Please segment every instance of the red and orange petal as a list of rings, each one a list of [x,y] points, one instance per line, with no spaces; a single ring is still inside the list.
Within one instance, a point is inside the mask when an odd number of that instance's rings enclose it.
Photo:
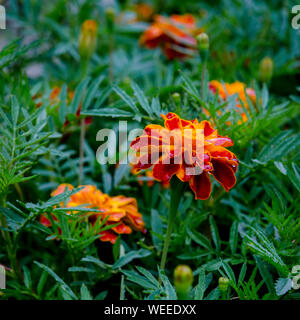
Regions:
[[[153,49],[160,45],[160,44],[163,39],[163,31],[160,27],[156,25],[152,25],[146,30],[139,40],[140,44],[144,45],[149,48],[152,49]]]
[[[56,196],[66,191],[71,190],[74,188],[71,184],[62,184],[58,186],[57,189],[54,190],[51,194],[52,198],[54,196]]]
[[[171,20],[182,25],[187,28],[191,29],[195,29],[196,27],[196,20],[194,16],[190,14],[186,14],[182,15],[173,14],[172,16],[171,14]]]
[[[204,200],[208,199],[211,193],[211,183],[209,175],[207,172],[203,172],[202,174],[193,176],[191,179],[190,178],[189,184],[195,195],[196,200],[197,199]]]
[[[249,105],[246,95],[250,98],[250,101],[256,106],[256,95],[254,89],[250,88],[246,88],[246,86],[244,83],[237,81],[231,84],[227,83],[223,84],[220,81],[212,80],[209,84],[209,88],[214,94],[218,91],[220,97],[226,102],[227,97],[232,95],[237,94],[239,98],[236,105],[238,108],[237,112],[240,112],[242,119],[238,121],[238,125],[248,120],[247,115],[242,111],[242,107],[239,100],[240,99],[245,107],[248,109]],[[227,121],[227,125],[231,125],[231,121]],[[209,116],[208,110],[203,111]],[[219,115],[222,112],[219,110]]]
[[[226,100],[228,96],[233,96],[231,95],[237,94],[238,96],[247,107],[248,103],[246,95],[247,94],[251,101],[255,104],[256,102],[256,95],[254,89],[250,88],[247,88],[245,84],[241,82],[237,81],[232,83],[227,83],[223,84],[220,82],[216,80],[212,80],[209,84],[209,88],[214,94],[218,91],[220,97],[224,100]],[[246,90],[246,94],[245,93]]]
[[[188,33],[188,29],[181,29],[178,25],[174,24],[167,18],[160,16],[157,25],[162,31],[166,38],[166,42],[171,42],[175,43],[179,45],[182,45],[188,48],[190,47],[194,48],[195,47],[197,43],[195,38],[194,38]]]
[[[213,169],[212,174],[216,180],[220,183],[227,192],[235,185],[236,181],[235,173],[236,167],[229,163],[226,158],[218,159],[217,157],[216,159],[212,159],[212,162],[214,170]]]
[[[118,212],[116,209],[107,208],[105,209],[104,210],[104,214],[97,213],[97,215],[100,215],[107,219],[108,216],[108,220],[106,221],[116,223],[120,221],[124,218],[126,217],[126,212],[124,210],[120,210],[119,208]]]
[[[47,227],[50,227],[51,226],[51,222],[50,219],[49,219],[44,215],[42,214],[40,217],[40,223]]]
[[[145,182],[149,188],[153,187],[155,182],[156,181],[160,182],[163,187],[164,188],[166,189],[170,187],[170,186],[169,182],[163,182],[159,180],[156,180],[153,176],[153,172],[152,170],[148,170],[143,174],[136,168],[132,168],[131,173],[135,175],[137,175],[137,181],[140,186],[143,186]]]
[[[51,92],[50,97],[50,99],[52,102],[56,100],[56,99],[60,93],[61,89],[59,87],[55,86]]]
[[[140,21],[149,21],[152,17],[154,13],[154,11],[153,7],[146,3],[139,3],[134,6],[134,11],[136,12],[137,16],[137,20]]]
[[[246,92],[250,99],[253,104],[256,104],[256,94],[254,89],[250,88],[246,88]]]
[[[99,239],[104,242],[111,242],[113,244],[116,242],[118,235],[111,231],[107,230],[102,232],[101,232],[99,236]]]
[[[141,170],[140,169],[153,167],[153,177],[165,183],[169,182],[171,178],[175,175],[183,182],[189,182],[191,189],[194,191],[196,199],[206,199],[210,196],[211,190],[211,185],[210,176],[214,177],[223,187],[227,192],[235,185],[236,181],[235,174],[239,164],[235,154],[225,148],[233,145],[233,141],[230,138],[219,135],[217,130],[215,130],[209,121],[202,121],[199,123],[197,119],[193,120],[187,120],[181,119],[176,113],[169,113],[166,115],[162,115],[164,122],[164,127],[151,125],[146,127],[142,136],[138,137],[131,143],[131,147],[136,151],[138,160],[133,169]],[[204,152],[202,160],[197,158],[195,163],[189,164],[184,161],[178,165],[174,160],[180,152],[184,160],[184,155],[187,151],[184,145],[177,146],[175,142],[171,144],[169,139],[164,139],[166,131],[173,134],[174,130],[178,136],[182,135],[180,140],[184,141],[185,135],[188,134],[187,138],[191,140],[193,146],[200,143],[203,144]],[[161,146],[169,140],[169,148],[167,148],[167,155],[171,157],[169,164],[166,164],[161,160],[164,159],[163,149],[159,149],[159,157],[156,161],[145,164],[141,161],[153,158],[151,153],[156,150],[151,144],[155,139],[160,141]],[[202,141],[197,138],[196,129],[200,129],[203,133]],[[188,173],[187,169],[194,169],[200,172]],[[157,131],[161,127],[161,134],[159,135]],[[183,131],[186,129],[191,129],[193,130]]]
[[[41,214],[40,219],[40,223],[46,227],[51,227],[52,225],[51,221],[45,214]],[[52,214],[52,217],[54,221],[57,221],[58,220],[54,214]],[[61,228],[57,228],[59,229],[57,230],[59,234],[62,234],[62,232]]]
[[[50,98],[51,102],[58,102],[59,95],[61,91],[61,88],[57,86],[55,86],[52,90],[50,94]],[[73,99],[74,95],[74,91],[69,91],[68,94],[68,99],[71,101]]]
[[[163,188],[168,189],[170,188],[170,182],[168,181],[166,182],[162,182]]]
[[[197,42],[193,35],[195,33],[196,27],[195,18],[189,14],[184,15],[172,15],[170,18],[159,15],[155,16],[154,22],[143,34],[140,39],[140,43],[151,49],[161,46],[165,55],[170,59],[179,58],[183,58],[191,56],[195,54]]]
[[[79,186],[79,188],[82,187],[84,188],[80,190],[77,193],[73,194],[70,198],[70,202],[76,206],[80,205],[84,205],[85,204],[90,206],[88,207],[93,207],[101,204],[103,200],[102,193],[95,186],[89,185],[87,186]]]
[[[123,223],[121,223],[117,226],[112,228],[112,230],[116,232],[118,234],[130,234],[132,233],[132,229],[130,227]]]
[[[180,169],[180,164],[162,164],[158,163],[153,166],[153,174],[154,178],[155,178],[162,181],[164,183],[165,183],[169,182],[173,175],[175,175]]]

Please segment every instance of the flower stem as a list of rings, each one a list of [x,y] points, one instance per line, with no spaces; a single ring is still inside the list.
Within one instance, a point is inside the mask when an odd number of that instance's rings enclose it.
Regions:
[[[206,69],[206,58],[205,61],[203,63],[201,77],[201,99],[204,100],[205,90],[205,85]]]
[[[172,231],[173,225],[175,221],[176,216],[180,202],[182,193],[185,187],[185,184],[180,181],[177,177],[173,177],[170,183],[171,185],[171,191],[170,208],[168,220],[167,230],[162,254],[160,267],[162,271],[163,270],[165,269],[166,260]]]
[[[83,118],[81,119],[80,134],[80,151],[79,168],[79,185],[81,185],[83,180],[84,158],[84,147],[85,131],[86,127],[85,126],[85,119]]]
[[[84,146],[85,134],[86,130],[85,119],[82,117],[81,116],[80,123],[80,135],[79,154],[79,175],[78,182],[79,180],[79,185],[81,185],[83,181],[83,176],[84,176],[83,172],[84,166]],[[89,59],[88,59],[85,57],[81,59],[81,80],[82,80],[87,76],[88,66]]]
[[[125,294],[124,279],[124,275],[121,276],[120,292],[120,298],[121,302],[123,300],[125,300],[125,295],[123,294]]]
[[[17,184],[16,182],[15,187],[19,195],[21,201],[24,202],[24,195],[20,186],[18,182]]]
[[[209,44],[209,40],[208,36],[204,33],[202,34],[200,34],[201,39],[199,39],[199,48],[200,52],[201,64],[198,66],[201,66],[201,98],[203,101],[205,97],[206,85],[206,78],[207,66],[208,54]],[[202,37],[205,36],[204,38]],[[203,42],[204,40],[204,44]]]
[[[114,76],[113,61],[114,43],[114,38],[113,34],[111,34],[109,40],[109,55],[108,53],[109,59],[109,65],[108,69],[109,73],[109,80],[110,84],[112,84],[114,80]]]
[[[16,244],[14,244],[10,235],[9,231],[3,229],[1,230],[3,238],[5,242],[6,247],[8,256],[12,270],[14,275],[17,279],[22,280],[22,272],[18,264],[17,260],[16,249],[17,249]],[[0,226],[1,226],[6,229],[7,227],[6,217],[2,214],[0,214]],[[4,194],[2,198],[2,207],[5,208],[6,206],[6,194]]]

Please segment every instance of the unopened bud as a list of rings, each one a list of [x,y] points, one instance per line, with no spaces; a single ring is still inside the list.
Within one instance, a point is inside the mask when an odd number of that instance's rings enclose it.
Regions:
[[[196,37],[196,38],[198,46],[200,52],[207,51],[208,51],[209,47],[209,38],[207,34],[206,33],[202,33],[200,34]]]
[[[131,79],[128,77],[124,77],[122,82],[124,82],[122,83],[126,86],[130,86],[131,82]]]
[[[228,278],[224,277],[220,277],[218,283],[219,281],[219,288],[221,292],[226,292],[228,288],[229,284],[229,282],[230,282]]]
[[[87,59],[91,57],[94,52],[96,48],[97,40],[97,25],[96,21],[92,20],[87,20],[82,24],[79,39],[79,53],[82,58],[86,58]]]
[[[207,15],[207,11],[203,9],[199,10],[199,17],[202,19],[206,17]]]
[[[193,273],[191,269],[188,265],[179,265],[175,268],[174,273],[174,282],[176,290],[179,296],[183,298],[187,296],[190,290],[191,286],[193,282]]]
[[[181,97],[179,93],[177,92],[176,92],[172,94],[172,97],[176,106],[180,106],[181,101]]]
[[[273,60],[269,57],[266,57],[262,59],[260,63],[260,80],[263,82],[268,82],[272,78],[274,66]]]
[[[107,8],[105,12],[106,18],[107,29],[109,33],[113,32],[114,28],[115,20],[115,10],[113,8],[109,7],[110,8]]]

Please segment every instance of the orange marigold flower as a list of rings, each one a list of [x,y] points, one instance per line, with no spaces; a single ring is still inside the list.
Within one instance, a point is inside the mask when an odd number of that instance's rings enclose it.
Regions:
[[[220,82],[216,80],[212,80],[209,84],[209,88],[215,95],[218,91],[219,96],[225,101],[226,101],[228,97],[237,94],[240,99],[243,103],[243,104],[247,109],[249,108],[249,104],[247,100],[246,93],[254,105],[256,104],[256,95],[254,89],[250,88],[247,88],[245,84],[241,82],[237,81],[233,83],[227,83],[223,84]],[[240,108],[243,121],[247,121],[248,120],[246,114],[242,111],[242,107],[238,99],[237,100],[237,107]]]
[[[50,94],[50,101],[51,105],[58,105],[60,102],[59,95],[61,91],[61,88],[57,86],[55,86],[52,90]],[[67,98],[69,104],[73,99],[74,97],[74,91],[68,91],[68,95]],[[92,122],[92,117],[89,116],[84,119],[86,125],[93,123]],[[80,116],[80,112],[82,107],[80,104],[76,112],[76,116],[79,120]],[[69,120],[66,119],[64,123],[64,127],[68,126],[69,124]],[[40,98],[40,95],[33,97],[33,100]],[[42,106],[41,105],[41,102],[39,102],[35,105],[38,107]]]
[[[55,104],[59,103],[59,96],[61,89],[60,87],[56,86],[55,85],[50,94],[50,100],[51,104]],[[36,95],[35,94],[32,98],[34,101],[38,99],[40,100],[42,97],[41,93]],[[41,107],[42,103],[40,101],[36,103],[36,107],[38,108]],[[70,94],[69,94],[68,98],[71,99]]]
[[[91,208],[101,210],[101,212],[89,213],[89,221],[93,224],[96,222],[99,216],[103,219],[107,218],[106,225],[116,224],[119,223],[118,225],[100,233],[100,241],[109,241],[114,244],[119,234],[130,234],[133,230],[145,232],[145,225],[142,218],[142,214],[138,212],[138,208],[136,199],[123,196],[119,196],[111,197],[103,193],[94,186],[90,185],[86,185],[78,192],[70,196],[66,203],[61,203],[60,207],[73,208],[84,205],[87,208]],[[62,184],[50,194],[55,196],[64,192],[65,188],[72,190],[74,187],[68,184]],[[51,222],[45,216],[41,216],[40,222],[47,227],[51,226]]]
[[[255,91],[251,88],[247,88],[245,84],[241,82],[237,81],[230,84],[231,83],[225,83],[224,85],[220,82],[216,80],[212,80],[209,84],[209,88],[212,92],[216,93],[218,89],[218,91],[223,100],[226,100],[227,97],[232,95],[237,94],[243,102],[247,104],[247,99],[245,94],[245,90],[251,100],[255,103],[256,101]]]
[[[55,99],[56,101],[60,93],[61,89],[57,86],[55,86],[51,92],[50,94],[50,98],[51,102],[55,102]]]
[[[213,176],[227,192],[235,185],[236,181],[235,174],[239,164],[235,154],[225,148],[233,145],[233,141],[229,138],[224,136],[220,136],[208,121],[202,121],[199,123],[197,119],[191,121],[182,119],[176,113],[169,113],[166,115],[162,115],[164,122],[164,126],[156,125],[151,124],[145,127],[143,134],[132,141],[131,148],[136,151],[134,167],[136,171],[153,167],[153,177],[163,182],[169,182],[174,174],[183,182],[188,182],[195,195],[195,198],[204,200],[210,197],[211,189],[211,185],[210,176]],[[196,150],[199,146],[202,147],[200,155]],[[187,160],[194,158],[192,162]],[[164,161],[167,157],[169,162]],[[197,134],[200,130],[201,135]]]
[[[169,18],[164,16],[159,15],[155,15],[153,24],[144,32],[140,39],[140,43],[151,49],[161,46],[164,53],[168,59],[181,58],[185,58],[194,55],[196,51],[197,42],[194,36],[202,31],[196,28],[196,19],[190,14],[186,14],[184,15],[173,15]]]
[[[137,15],[137,20],[140,21],[149,21],[152,17],[154,13],[153,7],[146,3],[141,3],[134,5],[134,7],[133,8]]]

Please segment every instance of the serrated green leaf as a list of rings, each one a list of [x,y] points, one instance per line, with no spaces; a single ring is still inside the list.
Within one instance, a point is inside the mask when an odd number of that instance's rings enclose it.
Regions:
[[[276,283],[275,287],[277,296],[281,296],[285,294],[290,290],[292,289],[292,280],[289,278],[279,278],[276,282]]]
[[[122,267],[126,265],[132,261],[132,260],[146,257],[150,255],[151,253],[151,252],[145,249],[140,249],[136,251],[135,250],[131,251],[120,258],[116,261],[116,262],[112,267],[113,269],[117,269]]]
[[[81,300],[93,300],[93,299],[88,289],[84,283],[83,283],[80,289],[80,292]]]
[[[211,232],[212,236],[216,249],[217,252],[220,252],[221,244],[221,242],[217,226],[213,217],[214,216],[210,216],[209,219]]]

